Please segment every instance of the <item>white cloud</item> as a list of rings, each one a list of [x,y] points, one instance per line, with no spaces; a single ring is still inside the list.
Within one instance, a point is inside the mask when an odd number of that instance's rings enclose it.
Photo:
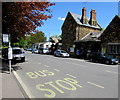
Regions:
[[[58,20],[63,20],[64,22],[65,18],[58,17]]]

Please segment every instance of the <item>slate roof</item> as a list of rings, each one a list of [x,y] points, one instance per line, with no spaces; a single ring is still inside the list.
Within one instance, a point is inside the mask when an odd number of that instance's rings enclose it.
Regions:
[[[102,31],[98,32],[91,32],[89,33],[84,37],[80,40],[75,41],[75,42],[79,42],[92,41],[100,41],[99,38],[102,34],[104,32]]]
[[[81,20],[82,16],[80,15],[69,12],[75,20],[77,23],[77,24],[85,26],[94,28],[101,29],[102,28],[97,22],[97,26],[93,26],[89,24],[89,22],[90,18],[87,18],[88,20],[87,24],[85,24],[81,23]]]
[[[81,39],[82,40],[88,41],[86,40],[91,41],[89,40],[95,41],[99,41],[99,39],[98,39],[101,35],[103,32],[104,31],[99,31],[101,32],[91,32]]]

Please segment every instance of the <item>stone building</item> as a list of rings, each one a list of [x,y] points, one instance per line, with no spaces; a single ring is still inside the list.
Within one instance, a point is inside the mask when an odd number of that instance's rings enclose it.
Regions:
[[[102,29],[100,25],[98,23],[96,19],[96,12],[95,10],[91,10],[90,14],[90,18],[89,19],[86,15],[86,10],[85,6],[82,10],[82,15],[80,15],[69,12],[68,13],[64,22],[62,26],[62,48],[65,50],[70,51],[70,48],[74,48],[75,49],[74,51],[75,53],[77,49],[81,47],[81,40],[88,34],[92,32],[100,32]]]
[[[116,15],[109,24],[102,34],[99,39],[101,40],[101,49],[106,53],[111,56],[116,57],[120,59],[120,16]]]

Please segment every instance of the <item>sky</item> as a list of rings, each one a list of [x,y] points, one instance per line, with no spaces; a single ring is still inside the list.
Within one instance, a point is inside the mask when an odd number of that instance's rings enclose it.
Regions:
[[[76,14],[81,15],[82,15],[82,8],[85,7],[86,7],[87,12],[86,10],[87,17],[90,17],[90,13],[91,9],[96,10],[96,16],[97,22],[102,26],[100,27],[106,28],[112,20],[116,14],[117,16],[118,14],[118,2],[54,2],[57,3],[53,6],[49,7],[49,10],[50,8],[52,12],[51,12],[53,16],[52,18],[45,21],[44,20],[44,25],[41,26],[43,27],[38,27],[38,30],[42,31],[44,33],[48,40],[49,36],[61,35],[60,34],[62,33],[61,28],[64,22],[65,17],[66,18],[68,11],[69,11]]]

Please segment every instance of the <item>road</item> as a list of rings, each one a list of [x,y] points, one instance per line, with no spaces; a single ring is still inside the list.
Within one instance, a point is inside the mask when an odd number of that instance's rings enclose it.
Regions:
[[[26,61],[23,63],[18,63],[16,66],[17,68],[15,72],[15,76],[20,80],[20,83],[31,99],[32,98],[118,98],[118,74],[119,76],[118,69],[118,65],[108,65],[96,63],[89,62],[84,60],[72,58],[65,58],[55,57],[51,55],[33,54],[32,53],[27,51],[26,54]]]

